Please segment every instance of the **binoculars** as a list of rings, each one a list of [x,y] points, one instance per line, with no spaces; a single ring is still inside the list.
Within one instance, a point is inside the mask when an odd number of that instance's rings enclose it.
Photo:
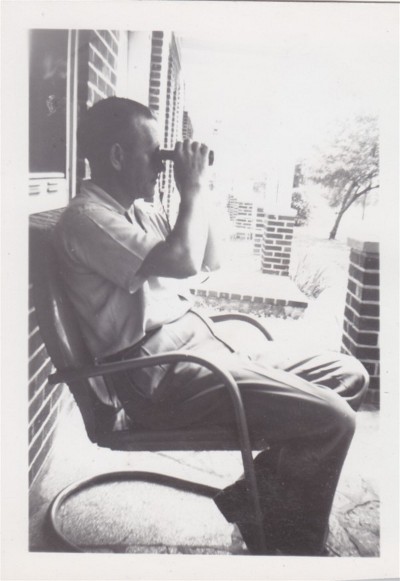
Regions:
[[[159,155],[162,161],[174,161],[175,155],[175,151],[173,150],[159,150]],[[214,161],[214,153],[211,149],[208,154],[208,162],[209,166],[212,166]]]

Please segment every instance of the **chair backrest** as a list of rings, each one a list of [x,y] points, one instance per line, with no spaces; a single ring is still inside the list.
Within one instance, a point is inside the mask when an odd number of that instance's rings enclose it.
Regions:
[[[51,239],[51,229],[46,230],[30,227],[30,253],[31,279],[33,283],[33,295],[35,308],[41,336],[53,364],[57,369],[76,368],[93,363],[92,358],[82,338],[74,310],[66,294],[59,270],[57,258]],[[81,412],[88,436],[92,441],[96,441],[96,423],[94,407],[93,389],[89,380],[81,380],[69,384],[70,389]]]

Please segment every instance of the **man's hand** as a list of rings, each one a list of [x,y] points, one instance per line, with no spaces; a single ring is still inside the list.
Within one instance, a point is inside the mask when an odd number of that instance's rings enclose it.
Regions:
[[[191,142],[187,139],[183,142],[177,142],[175,146],[174,173],[175,181],[179,192],[181,196],[182,201],[187,201],[198,195],[205,184],[206,175],[206,171],[208,167],[208,146],[195,142]]]

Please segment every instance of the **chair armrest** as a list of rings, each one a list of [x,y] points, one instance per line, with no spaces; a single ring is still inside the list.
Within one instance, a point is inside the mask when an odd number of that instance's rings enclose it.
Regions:
[[[186,351],[182,350],[180,351],[171,351],[155,355],[127,359],[120,361],[102,363],[84,366],[77,368],[67,368],[56,371],[48,377],[49,383],[52,385],[59,383],[66,383],[83,379],[87,379],[92,377],[105,376],[111,373],[170,363],[175,363],[180,361],[193,362],[208,368],[213,371],[226,383],[226,378],[237,387],[236,382],[228,371],[224,370],[208,359],[194,355]]]
[[[228,313],[224,314],[221,314],[209,316],[211,320],[216,323],[221,322],[233,320],[239,320],[250,324],[257,328],[264,336],[267,340],[272,341],[273,337],[267,330],[256,318],[246,314],[238,313]]]

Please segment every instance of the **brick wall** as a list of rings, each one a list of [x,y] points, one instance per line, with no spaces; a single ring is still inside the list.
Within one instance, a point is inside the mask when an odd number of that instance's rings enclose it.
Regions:
[[[181,140],[183,136],[183,87],[181,77],[181,65],[179,48],[174,35],[159,31],[153,31],[152,36],[149,95],[149,107],[158,114],[160,134],[162,138],[164,148],[173,148],[177,140]],[[172,220],[176,214],[179,198],[175,195],[175,184],[173,176],[173,166],[172,162],[166,162],[166,169],[161,179],[161,188],[164,196],[162,201],[165,209]]]
[[[257,207],[256,209],[255,224],[253,240],[253,253],[257,255],[261,253],[264,230],[266,215],[265,209],[261,207]]]
[[[29,397],[28,413],[29,419],[28,435],[29,439],[29,477],[30,485],[34,482],[52,448],[57,424],[58,417],[72,405],[72,399],[65,385],[50,386],[47,380],[48,375],[54,371],[52,364],[42,340],[36,317],[33,295],[33,282],[29,284],[29,310],[28,317],[29,339],[29,385],[28,389]],[[35,235],[39,232],[44,232],[53,226],[59,215],[59,210],[30,216],[30,271],[34,272],[38,248]]]
[[[370,375],[370,384],[367,396],[368,403],[379,404],[380,368],[379,332],[380,328],[379,285],[379,243],[352,239],[348,242],[351,248],[343,331],[342,344],[342,351],[352,354],[362,362]]]
[[[236,237],[240,239],[250,239],[253,237],[253,233],[254,219],[253,215],[254,205],[252,202],[245,202],[239,200],[237,204],[237,214],[235,220],[235,229],[237,232]]]
[[[183,113],[183,117],[182,138],[185,139],[192,139],[193,135],[193,126],[190,117],[189,113],[185,110]]]
[[[77,91],[78,125],[79,123],[80,115],[97,102],[102,99],[116,94],[116,90],[118,67],[118,61],[121,36],[122,32],[109,30],[81,30],[79,34],[79,48],[77,78]],[[89,165],[78,150],[77,155],[77,174],[80,179],[90,177]]]
[[[164,31],[154,31],[152,34],[151,61],[150,68],[149,101],[149,107],[156,113],[160,110],[161,104],[161,85],[162,81],[163,59]]]
[[[238,201],[236,197],[231,194],[228,195],[228,199],[227,206],[229,219],[233,222],[235,221],[238,211]]]
[[[87,105],[89,107],[99,100],[116,94],[117,73],[118,63],[119,41],[120,34],[118,31],[106,30],[94,30],[90,32],[88,50],[88,92]]]
[[[289,270],[295,213],[291,211],[284,214],[268,214],[265,221],[262,245],[262,272],[276,275],[289,276]]]
[[[167,49],[168,41],[167,35],[162,31],[153,31],[152,35],[151,48],[149,94],[149,107],[155,112],[158,117],[159,123],[160,139],[165,139],[165,133],[166,120],[168,112],[166,104],[162,102],[166,100],[166,89],[168,70],[168,53]],[[167,210],[170,198],[169,193],[171,179],[172,163],[166,162],[166,169],[160,178],[161,182],[161,189],[164,194],[162,201]]]
[[[200,309],[204,308],[206,314],[211,309],[223,312],[237,312],[251,314],[261,317],[272,317],[297,319],[301,317],[308,306],[306,302],[290,299],[280,299],[263,297],[256,294],[248,295],[197,288],[192,288],[191,291],[195,298],[195,306]]]
[[[235,196],[229,193],[227,207],[229,219],[233,224],[233,236],[237,239],[254,239],[258,236],[258,241],[262,236],[265,213],[263,209],[255,206],[254,202],[248,202],[240,200]],[[259,241],[259,246],[261,246],[261,241]]]

